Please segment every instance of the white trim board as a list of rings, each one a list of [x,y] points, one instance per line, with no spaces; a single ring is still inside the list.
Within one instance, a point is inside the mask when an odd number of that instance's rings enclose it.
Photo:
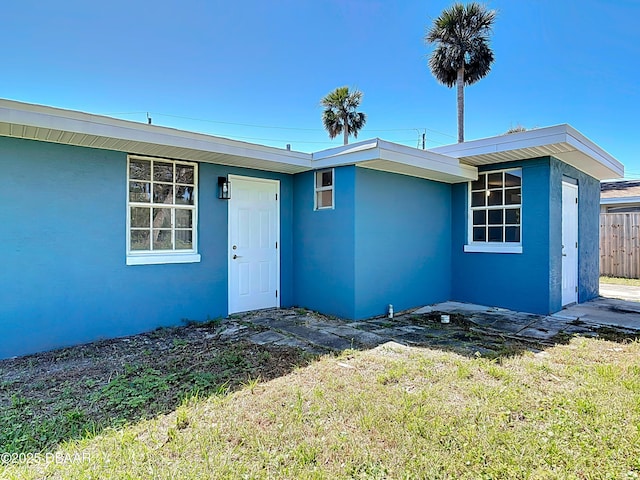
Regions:
[[[154,125],[69,110],[0,99],[0,136],[27,139],[172,159],[242,167],[288,174],[294,174],[320,168],[354,165],[449,183],[465,182],[476,178],[476,166],[551,155],[598,179],[621,177],[624,171],[622,164],[579,132],[566,124],[424,150],[375,139],[326,150],[311,154]]]
[[[624,176],[624,167],[621,163],[574,128],[566,124],[559,125],[477,140],[431,149],[434,152],[455,157],[468,164],[478,166],[545,156],[552,156],[599,180]]]

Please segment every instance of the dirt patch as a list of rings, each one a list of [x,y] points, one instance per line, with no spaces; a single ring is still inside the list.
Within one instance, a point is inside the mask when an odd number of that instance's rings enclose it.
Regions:
[[[188,396],[223,395],[239,386],[256,379],[268,380],[288,373],[296,366],[308,363],[310,355],[295,348],[270,345],[259,346],[243,340],[247,335],[257,332],[260,328],[228,321],[171,328],[164,328],[140,335],[96,342],[18,358],[0,361],[0,452],[33,452],[54,449],[60,441],[97,433],[103,429],[172,411]]]

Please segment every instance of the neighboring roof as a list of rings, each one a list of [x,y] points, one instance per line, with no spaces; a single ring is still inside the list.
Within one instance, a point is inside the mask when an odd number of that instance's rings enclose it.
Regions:
[[[622,181],[601,182],[601,204],[617,204],[640,203],[640,180],[620,180]]]
[[[477,178],[477,166],[514,160],[520,160],[546,155],[551,155],[599,179],[623,176],[623,165],[570,126],[562,125],[474,141],[427,150],[422,150],[377,139],[369,140],[309,154],[233,140],[215,136],[63,109],[0,99],[0,136],[28,139],[137,154],[234,166],[291,174],[322,168],[344,165],[353,165],[450,183],[466,182]]]
[[[568,124],[553,126],[509,134],[431,149],[431,151],[455,157],[467,164],[477,166],[547,156],[552,156],[599,180],[621,177],[624,175],[624,167],[620,162]]]

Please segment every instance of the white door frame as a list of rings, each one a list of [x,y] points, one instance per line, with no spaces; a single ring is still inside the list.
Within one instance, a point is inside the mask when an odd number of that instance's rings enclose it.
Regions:
[[[231,212],[233,204],[234,196],[233,188],[234,182],[239,180],[243,181],[275,185],[277,198],[276,203],[275,236],[275,240],[277,245],[276,252],[276,294],[274,306],[280,308],[281,290],[281,284],[280,269],[281,257],[280,252],[281,248],[280,235],[280,225],[281,221],[280,208],[280,180],[267,179],[263,178],[242,176],[229,174],[228,177],[230,193],[230,199],[228,200],[227,217],[227,246],[228,268],[227,284],[228,294],[228,314],[244,311],[233,308],[232,296],[231,273],[233,258],[231,222]]]
[[[561,302],[563,306],[578,302],[579,273],[578,264],[579,260],[578,249],[578,224],[579,202],[579,188],[577,184],[564,181],[562,183],[562,204],[561,209],[562,223],[562,248],[561,269],[562,273],[561,284]],[[575,280],[575,287],[574,291],[567,291],[565,288],[566,275],[572,275]],[[565,190],[568,189],[575,193],[575,202],[568,206],[565,201]],[[570,238],[565,238],[565,233],[568,227],[566,223],[567,215],[571,215],[574,222],[570,223],[575,226],[569,234]],[[570,265],[569,259],[575,259]],[[565,242],[570,243],[568,246]]]

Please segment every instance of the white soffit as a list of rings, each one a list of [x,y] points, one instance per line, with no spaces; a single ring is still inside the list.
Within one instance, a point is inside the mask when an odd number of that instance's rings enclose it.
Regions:
[[[624,175],[624,167],[620,162],[568,124],[560,125],[472,141],[430,149],[434,152],[458,158],[465,163],[476,166],[528,159],[544,156],[552,156],[599,180],[620,177]]]
[[[0,99],[0,136],[44,141],[77,146],[119,151],[128,153],[164,157],[181,160],[189,160],[258,169],[290,174],[305,171],[310,168],[311,154],[291,151],[175,129],[67,110]]]
[[[448,183],[458,183],[477,179],[477,167],[463,164],[458,160],[452,157],[389,142],[378,139],[374,139],[322,151],[313,154],[313,169],[333,167],[343,165],[355,165],[367,168],[406,175]]]

